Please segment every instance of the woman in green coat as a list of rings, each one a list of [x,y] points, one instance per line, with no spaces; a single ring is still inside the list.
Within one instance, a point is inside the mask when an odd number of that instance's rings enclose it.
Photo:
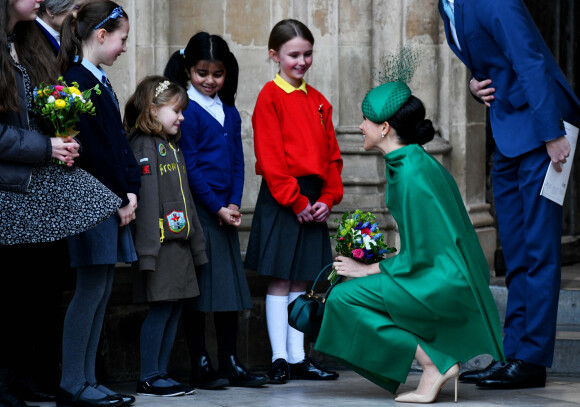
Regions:
[[[456,400],[459,363],[481,354],[490,354],[497,360],[504,360],[499,314],[489,288],[489,271],[487,263],[455,182],[443,166],[423,149],[422,145],[433,139],[434,131],[431,121],[425,119],[425,110],[421,101],[412,95],[407,85],[399,82],[390,82],[379,86],[368,93],[362,104],[364,120],[360,127],[363,133],[365,150],[378,150],[383,152],[386,165],[386,204],[397,223],[400,237],[400,250],[397,255],[377,263],[368,265],[343,256],[337,256],[334,266],[340,276],[357,277],[337,285],[327,301],[322,327],[315,346],[316,350],[335,357],[361,375],[393,393],[406,378],[414,358],[424,370],[416,391],[401,394],[395,399],[400,402],[429,403],[434,402],[444,382],[455,378]]]

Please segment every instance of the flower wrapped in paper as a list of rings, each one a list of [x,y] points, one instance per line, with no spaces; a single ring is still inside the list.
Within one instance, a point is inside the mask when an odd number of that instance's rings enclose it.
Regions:
[[[344,213],[340,222],[338,219],[334,221],[339,223],[336,234],[329,236],[336,241],[335,249],[338,254],[347,257],[369,264],[378,262],[384,259],[387,254],[396,252],[396,248],[388,247],[384,241],[383,236],[376,221],[376,216],[370,212],[364,212],[360,210],[356,210],[351,216],[350,212]],[[329,275],[328,279],[332,282],[336,279],[337,275],[334,269]]]

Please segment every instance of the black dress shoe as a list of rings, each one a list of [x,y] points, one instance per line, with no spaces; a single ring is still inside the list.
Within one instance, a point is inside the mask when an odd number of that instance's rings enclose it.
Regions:
[[[235,355],[228,355],[228,357],[220,358],[219,371],[220,375],[224,377],[229,381],[229,385],[235,387],[257,387],[266,384],[269,380],[267,376],[254,374],[243,366],[239,361]]]
[[[118,398],[119,398],[122,400],[122,404],[119,406],[129,406],[133,404],[136,400],[134,396],[125,394],[117,393],[116,393],[112,396]]]
[[[122,406],[120,407],[132,405],[135,401],[136,400],[134,396],[125,394],[117,393],[111,394],[111,396],[118,398],[119,398],[124,402],[119,406]],[[99,391],[98,387],[101,385],[98,382],[94,384],[91,386]]]
[[[177,383],[176,385],[178,389],[183,390],[185,396],[186,395],[191,395],[195,394],[195,390],[196,389],[191,386],[185,385],[181,383],[180,383],[173,379],[167,374],[166,374],[162,376],[163,379],[170,382]]]
[[[230,384],[229,383],[228,379],[220,376],[213,368],[207,354],[192,360],[192,374],[190,383],[192,387],[203,389],[220,389]]]
[[[505,364],[505,362],[493,360],[487,367],[483,369],[467,371],[462,373],[459,377],[459,381],[465,383],[472,383],[474,384],[496,372],[498,370]]]
[[[4,382],[0,382],[0,406],[5,407],[27,407],[26,403],[21,399],[17,395],[10,391]]]
[[[478,381],[476,385],[481,388],[490,389],[518,389],[540,387],[545,387],[546,377],[546,367],[521,360],[512,359],[494,373],[482,380]]]
[[[56,402],[56,394],[47,393],[42,391],[29,388],[21,385],[15,386],[11,385],[11,389],[13,393],[17,394],[19,398],[29,401],[42,402]]]
[[[136,392],[138,395],[147,396],[172,397],[179,396],[183,396],[185,393],[184,389],[179,385],[167,386],[155,386],[154,383],[159,379],[164,379],[160,376],[156,376],[148,380],[138,382]]]
[[[339,373],[324,370],[323,368],[314,361],[309,358],[305,358],[302,362],[294,364],[289,364],[290,370],[290,379],[317,380],[334,380],[339,377]]]
[[[278,358],[273,362],[268,374],[269,379],[269,383],[274,384],[285,384],[289,378],[289,366],[286,360],[282,358]]]
[[[89,383],[85,383],[81,389],[74,395],[60,388],[59,389],[56,396],[56,406],[59,407],[117,407],[123,405],[123,400],[114,396],[107,395],[104,397],[97,399],[86,399],[82,397],[82,393],[91,385]]]

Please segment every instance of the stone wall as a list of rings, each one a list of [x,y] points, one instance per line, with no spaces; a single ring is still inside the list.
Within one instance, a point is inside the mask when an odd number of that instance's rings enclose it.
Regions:
[[[447,46],[435,0],[211,0],[125,0],[120,2],[130,14],[131,29],[127,52],[108,71],[123,105],[140,79],[149,74],[160,74],[172,52],[185,46],[192,35],[201,30],[220,35],[228,42],[240,65],[240,84],[236,103],[242,118],[242,133],[246,163],[246,178],[242,209],[245,215],[241,233],[244,248],[261,179],[254,172],[254,162],[251,117],[256,98],[263,85],[273,78],[278,68],[267,58],[267,42],[270,30],[277,21],[286,18],[298,18],[311,29],[315,37],[314,62],[306,78],[309,83],[321,91],[334,106],[333,119],[345,162],[344,170],[345,196],[343,203],[334,209],[336,213],[357,208],[376,211],[382,226],[389,229],[388,238],[390,242],[396,241],[395,225],[384,206],[384,169],[379,155],[364,153],[358,125],[361,121],[360,103],[366,92],[374,86],[373,70],[379,68],[382,56],[410,40],[421,50],[422,62],[411,84],[414,93],[425,102],[428,116],[433,120],[439,137],[426,148],[438,157],[455,177],[473,222],[477,229],[490,265],[496,244],[495,231],[485,198],[485,111],[483,106],[475,102],[467,92],[468,72]]]

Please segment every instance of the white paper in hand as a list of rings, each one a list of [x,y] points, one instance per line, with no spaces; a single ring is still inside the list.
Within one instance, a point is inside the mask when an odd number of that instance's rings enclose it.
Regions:
[[[565,195],[574,158],[579,130],[578,128],[564,121],[564,123],[566,134],[565,138],[569,141],[571,148],[570,154],[565,163],[561,165],[563,171],[559,172],[554,169],[552,163],[550,163],[544,180],[540,195],[545,197],[561,205],[563,205]]]

